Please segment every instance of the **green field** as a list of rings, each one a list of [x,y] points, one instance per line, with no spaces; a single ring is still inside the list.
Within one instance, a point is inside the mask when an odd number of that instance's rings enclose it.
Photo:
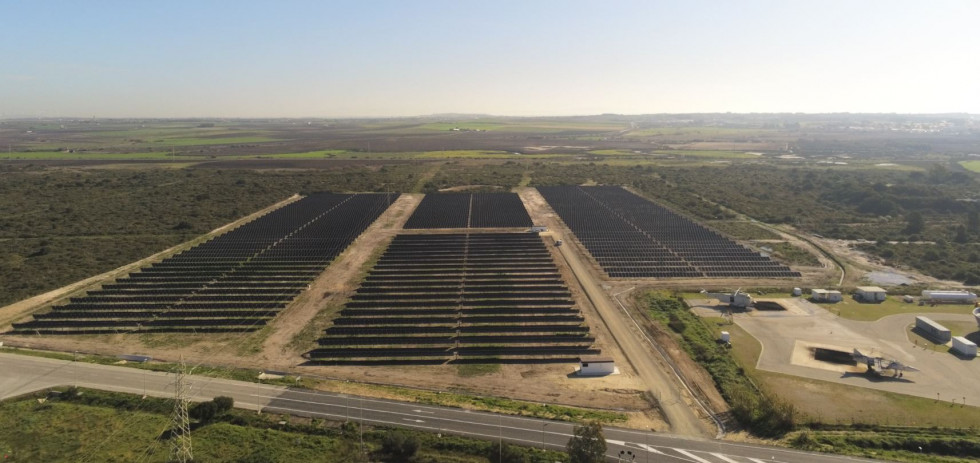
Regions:
[[[702,137],[726,137],[739,136],[752,137],[776,134],[775,130],[751,128],[713,127],[662,127],[634,130],[627,133],[627,137],[672,137],[676,136],[680,137],[689,138],[693,136]]]
[[[450,131],[454,128],[465,130],[497,131],[506,132],[530,132],[551,133],[572,131],[589,132],[596,132],[617,131],[624,128],[622,124],[613,124],[556,121],[527,120],[529,121],[514,120],[508,121],[474,120],[459,122],[443,122],[429,123],[418,126],[418,129],[436,131]]]
[[[970,171],[980,173],[980,160],[973,160],[969,161],[960,161],[959,164]]]
[[[858,302],[848,295],[844,295],[844,300],[834,304],[817,304],[831,312],[835,313],[844,318],[862,321],[873,321],[889,315],[904,313],[943,313],[968,314],[972,312],[972,306],[967,305],[944,304],[933,306],[920,306],[915,303],[905,303],[897,296],[889,296],[885,302],[873,304]]]
[[[733,159],[757,159],[759,156],[740,151],[722,150],[659,150],[651,152],[654,154],[663,155],[684,156],[710,158]]]

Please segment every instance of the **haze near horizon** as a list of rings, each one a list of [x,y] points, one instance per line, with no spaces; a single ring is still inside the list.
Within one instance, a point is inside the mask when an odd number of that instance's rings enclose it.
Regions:
[[[974,58],[980,32],[972,23],[980,16],[980,2],[947,0],[934,2],[757,1],[735,2],[565,1],[505,2],[232,2],[29,2],[0,4],[0,14],[9,23],[0,33],[0,117],[389,117],[449,113],[476,113],[519,116],[618,113],[760,112],[817,112],[980,113],[980,61]]]

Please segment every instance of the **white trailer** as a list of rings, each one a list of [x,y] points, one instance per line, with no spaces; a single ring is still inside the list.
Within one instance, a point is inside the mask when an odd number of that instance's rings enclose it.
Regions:
[[[952,350],[963,356],[972,358],[977,356],[977,345],[965,337],[957,336],[952,338]]]
[[[916,316],[915,321],[915,328],[921,331],[938,344],[945,344],[951,340],[951,333],[949,329],[924,316]]]

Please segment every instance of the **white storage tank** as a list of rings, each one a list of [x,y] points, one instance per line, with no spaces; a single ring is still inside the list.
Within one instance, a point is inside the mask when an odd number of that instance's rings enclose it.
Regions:
[[[922,290],[922,298],[927,300],[932,303],[975,303],[977,300],[977,295],[968,291],[962,290]]]
[[[730,341],[730,333],[726,331],[721,331],[720,336],[720,340],[724,343],[729,343]]]
[[[802,289],[797,287],[798,288],[793,288],[792,292],[792,296],[797,297],[802,295]]]
[[[958,336],[952,338],[952,349],[957,353],[966,357],[977,357],[977,345],[964,337]]]

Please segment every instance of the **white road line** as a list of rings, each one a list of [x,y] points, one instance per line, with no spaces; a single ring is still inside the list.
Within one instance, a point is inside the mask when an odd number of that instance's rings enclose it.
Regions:
[[[686,456],[699,463],[711,463],[709,461],[699,457],[688,451],[683,449],[671,448],[673,450],[681,454]]]
[[[727,457],[726,455],[718,453],[710,453],[711,455],[724,461],[728,463],[738,463],[738,462]]]
[[[658,450],[657,449],[645,444],[637,444],[633,444],[651,453],[659,454],[662,455],[666,455],[665,453]]]

